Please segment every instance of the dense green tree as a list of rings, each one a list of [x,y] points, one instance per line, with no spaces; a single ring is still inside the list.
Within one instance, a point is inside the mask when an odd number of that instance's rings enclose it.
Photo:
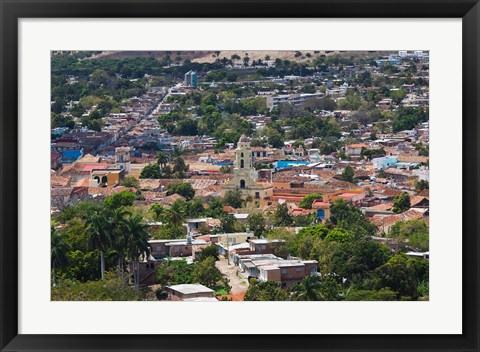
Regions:
[[[199,217],[204,216],[205,212],[205,210],[202,199],[197,197],[189,201],[187,204],[186,214],[190,217],[194,218],[195,217]]]
[[[163,287],[172,285],[181,284],[190,284],[194,283],[193,271],[196,264],[188,264],[186,260],[175,260],[173,261],[166,261],[156,267],[156,282],[162,285]]]
[[[402,192],[402,194],[396,196],[394,199],[392,210],[395,213],[401,213],[409,209],[410,209],[410,197],[407,192]]]
[[[152,204],[152,205],[149,210],[154,216],[156,220],[160,220],[162,217],[162,213],[163,215],[164,208],[161,204],[157,203]]]
[[[238,223],[234,216],[230,214],[225,213],[220,217],[221,225],[221,230],[226,233],[232,233],[236,231]]]
[[[350,205],[344,200],[337,200],[332,204],[331,209],[331,215],[330,220],[333,224],[350,232],[354,233],[356,237],[370,236],[375,235],[377,231],[377,227],[366,218],[359,209],[354,206]]]
[[[228,206],[232,206],[234,208],[241,208],[244,204],[244,202],[242,198],[242,193],[237,189],[235,190],[230,190],[226,191],[222,199],[223,204]]]
[[[223,202],[217,198],[213,198],[215,199],[210,199],[208,203],[208,207],[205,211],[205,215],[209,217],[218,218],[219,218],[227,214],[223,209]]]
[[[182,229],[181,227],[176,227],[169,224],[165,224],[167,225],[162,225],[157,228],[152,234],[152,238],[159,240],[166,239],[176,239],[185,238],[185,234]]]
[[[345,300],[350,301],[393,301],[397,300],[397,292],[391,290],[387,288],[382,288],[379,290],[366,290],[350,289],[346,295]]]
[[[162,174],[160,168],[158,164],[152,164],[144,167],[141,172],[140,177],[142,179],[158,179],[162,177]]]
[[[218,282],[222,279],[222,275],[218,268],[216,268],[215,263],[215,257],[209,256],[201,261],[195,264],[193,272],[193,277],[195,281],[199,283],[212,289],[216,289],[215,288]]]
[[[286,203],[281,203],[283,204],[278,204],[274,213],[273,214],[272,221],[274,226],[291,226],[293,222],[293,219],[289,212],[288,207]]]
[[[174,131],[174,134],[180,136],[194,136],[198,134],[198,125],[197,121],[189,119],[187,119],[178,122],[176,127]]]
[[[284,301],[288,300],[288,295],[286,291],[281,289],[278,283],[273,281],[265,281],[267,282],[262,282],[252,285],[250,285],[244,297],[244,301]]]
[[[301,208],[308,209],[312,209],[312,205],[315,200],[319,200],[323,199],[323,197],[321,193],[313,193],[304,197],[301,201],[299,205]]]
[[[387,247],[368,238],[364,238],[353,241],[341,243],[335,242],[329,247],[321,259],[323,262],[323,269],[326,274],[336,274],[340,278],[345,278],[349,282],[358,283],[363,281],[368,278],[371,272],[380,266],[386,263],[390,256],[390,251]]]
[[[402,89],[397,89],[399,90],[395,90],[391,91],[390,98],[397,104],[398,104],[405,98],[406,94],[406,92]]]
[[[425,180],[416,180],[415,183],[415,189],[418,193],[419,192],[425,189],[429,189],[429,182]]]
[[[375,270],[375,275],[379,280],[380,287],[387,287],[397,292],[400,297],[404,296],[412,298],[416,298],[417,275],[416,268],[413,262],[414,260],[401,253],[394,256],[386,263]]]
[[[128,206],[132,206],[135,199],[135,193],[129,190],[124,190],[113,195],[105,198],[104,203],[107,208],[112,210],[115,209],[122,207]]]
[[[51,300],[54,301],[135,301],[140,300],[139,294],[126,284],[125,285],[126,279],[123,277],[117,277],[116,274],[108,272],[105,276],[105,279],[101,281],[89,281],[84,283],[73,280],[63,280],[59,282],[57,286],[52,288],[51,293]]]
[[[397,132],[399,131],[412,129],[420,123],[428,121],[428,109],[421,108],[405,107],[401,107],[395,112],[395,117],[392,124],[393,132]]]
[[[396,241],[405,243],[409,246],[417,249],[423,251],[429,251],[429,231],[428,227],[425,222],[420,221],[416,220],[410,220],[403,222],[398,222],[393,225],[388,236],[394,238]]]
[[[135,178],[131,176],[126,176],[120,183],[120,185],[126,187],[133,187],[137,189],[141,188],[140,187],[139,181]]]
[[[252,213],[248,215],[247,223],[248,227],[255,235],[256,236],[260,238],[262,237],[266,230],[266,222],[264,216],[260,213]]]
[[[348,165],[345,168],[341,175],[341,179],[344,181],[352,183],[354,183],[354,171],[352,167]]]
[[[344,230],[342,229],[336,228],[329,231],[329,232],[325,238],[326,241],[333,241],[341,243],[344,243],[352,241],[354,239],[354,235],[350,232]]]
[[[186,200],[192,200],[195,195],[195,191],[192,186],[190,182],[185,182],[183,183],[173,183],[168,185],[167,190],[167,195],[178,194],[186,198]]]
[[[219,253],[218,246],[214,244],[212,244],[203,248],[202,248],[198,259],[201,261],[206,259],[210,257],[212,257],[216,260],[214,261],[218,261],[219,257]]]
[[[56,284],[56,272],[57,268],[61,268],[66,266],[68,262],[68,253],[71,249],[68,243],[64,240],[63,236],[56,230],[54,226],[51,226],[51,260],[52,282],[54,287]]]
[[[61,114],[57,114],[52,111],[51,122],[52,120],[52,128],[63,127],[67,127],[71,129],[75,128],[75,123],[72,117],[68,115],[66,116],[65,116]]]

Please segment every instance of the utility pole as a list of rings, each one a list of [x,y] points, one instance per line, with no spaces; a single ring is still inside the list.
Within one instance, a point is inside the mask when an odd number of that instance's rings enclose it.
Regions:
[[[229,252],[229,238],[228,233],[226,233],[227,237],[227,261],[228,265],[230,265]]]

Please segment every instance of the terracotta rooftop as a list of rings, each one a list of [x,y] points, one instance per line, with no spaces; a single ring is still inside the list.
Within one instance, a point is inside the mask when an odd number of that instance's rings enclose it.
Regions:
[[[356,143],[358,144],[354,144],[346,145],[347,148],[354,148],[356,149],[367,148],[369,147],[365,144],[361,143]]]
[[[411,207],[413,207],[418,204],[425,200],[428,200],[428,198],[421,196],[418,195],[411,197],[410,200]]]
[[[223,205],[223,210],[229,213],[233,214],[237,213],[237,210],[234,208],[230,206],[226,206],[228,205],[224,206]]]
[[[384,217],[380,216],[374,216],[371,221],[378,227],[386,226],[390,226],[396,223],[401,221],[418,220],[424,217],[424,213],[411,209],[410,209],[402,213],[388,216]]]
[[[326,208],[330,207],[331,204],[328,202],[324,202],[321,200],[315,200],[312,204],[312,208],[318,209],[317,208],[321,209],[322,208]]]
[[[429,197],[429,190],[427,189],[425,189],[423,190],[416,194],[418,195],[416,196],[420,196],[424,197],[428,199]]]
[[[130,190],[134,192],[136,191],[135,188],[131,187],[117,186],[119,187],[88,187],[88,194],[91,195],[97,195],[110,196],[125,190]]]
[[[81,158],[76,161],[79,163],[99,163],[101,158],[99,157],[94,156],[90,154],[86,154]]]
[[[69,185],[71,178],[72,177],[56,176],[51,176],[51,187],[65,187]]]
[[[377,205],[366,208],[368,210],[388,211],[393,207],[393,203],[384,203],[380,204],[377,204]]]

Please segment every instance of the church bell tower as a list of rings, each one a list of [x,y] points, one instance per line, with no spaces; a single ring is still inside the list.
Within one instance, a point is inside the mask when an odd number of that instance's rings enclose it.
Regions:
[[[255,170],[253,166],[252,153],[250,142],[246,136],[242,135],[240,138],[235,151],[235,156],[234,179],[234,183],[240,190],[245,189],[250,189],[254,184],[256,180],[256,175]]]

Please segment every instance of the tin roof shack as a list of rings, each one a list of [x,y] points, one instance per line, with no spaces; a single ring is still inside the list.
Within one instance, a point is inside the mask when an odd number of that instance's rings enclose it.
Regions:
[[[192,247],[194,246],[203,245],[207,244],[205,240],[191,240],[187,239],[180,242],[170,242],[165,244],[167,256],[172,257],[183,257],[192,256]]]
[[[310,260],[306,261],[298,259],[290,259],[284,260],[272,254],[250,254],[248,255],[238,255],[233,259],[248,276],[257,278],[261,281],[275,281],[280,283],[282,287],[290,286],[301,282],[306,276],[317,275],[317,266],[318,262],[314,260]]]
[[[185,220],[186,228],[183,229],[187,231],[187,232],[196,231],[200,228],[205,227],[206,227],[207,219],[208,218],[189,218]]]
[[[210,236],[211,240],[216,237],[218,239],[216,243],[220,243],[224,245],[235,245],[237,244],[246,242],[250,240],[256,239],[256,237],[253,232],[248,231],[248,232],[226,233],[222,233],[215,235]]]
[[[207,287],[200,284],[180,284],[180,285],[167,286],[168,300],[177,301],[189,301],[187,300],[197,301],[201,298],[205,298],[209,301],[217,301],[214,297],[214,291]]]
[[[186,239],[169,239],[167,240],[150,240],[148,241],[151,251],[152,256],[156,259],[161,259],[169,256],[169,253],[170,247],[165,246],[170,243],[184,243]]]
[[[275,246],[279,244],[280,242],[279,240],[257,239],[253,239],[249,241],[250,243],[250,249],[252,253],[261,254],[269,254],[273,253]]]
[[[303,280],[307,276],[317,275],[317,266],[318,262],[314,260],[307,261],[291,260],[282,260],[272,265],[259,266],[259,279],[262,281],[276,281],[280,283],[282,287],[285,287],[297,284]]]

